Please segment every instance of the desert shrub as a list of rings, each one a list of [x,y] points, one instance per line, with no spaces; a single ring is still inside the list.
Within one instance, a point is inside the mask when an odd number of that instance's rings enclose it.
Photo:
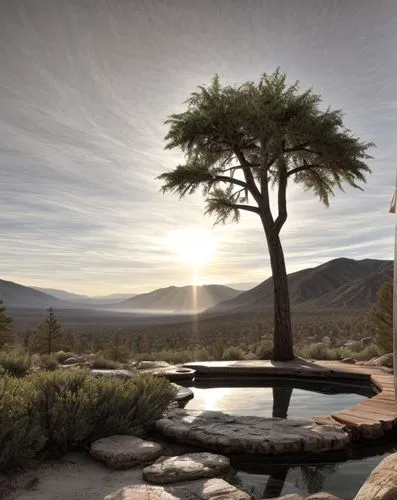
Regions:
[[[102,354],[99,354],[94,357],[90,363],[91,368],[98,369],[117,369],[121,368],[121,364],[106,357]]]
[[[339,359],[338,350],[334,348],[330,348],[322,343],[314,343],[299,348],[296,350],[297,355],[305,359],[328,360],[334,360]]]
[[[52,354],[43,354],[45,355],[41,355],[39,359],[37,364],[41,369],[49,371],[52,371],[58,368],[59,364],[57,358]]]
[[[62,364],[68,359],[76,356],[76,354],[72,352],[66,352],[61,350],[53,354],[54,358],[56,359],[59,364]]]
[[[260,359],[270,359],[272,358],[273,346],[273,342],[269,339],[265,339],[260,342],[260,343],[256,350],[256,354],[259,360]]]
[[[37,407],[43,432],[47,439],[47,450],[60,453],[86,446],[95,439],[115,434],[138,434],[142,432],[142,428],[159,418],[174,397],[175,389],[164,379],[141,375],[133,379],[122,380],[117,378],[105,378],[95,377],[86,370],[72,371],[60,371],[41,373],[34,377],[39,393]]]
[[[31,360],[30,355],[19,349],[12,349],[5,351],[0,351],[0,365],[6,373],[18,377],[22,377],[27,373],[31,366]]]
[[[36,406],[35,406],[38,396],[37,388],[33,380],[29,377],[22,379],[18,379],[6,374],[0,377],[0,471],[10,466],[19,465],[25,460],[34,456],[37,452],[43,448],[45,444],[45,440],[40,423]]]
[[[223,355],[223,359],[226,360],[241,360],[245,359],[245,356],[243,351],[239,348],[234,346],[229,346],[231,347],[226,348]]]
[[[338,349],[339,359],[348,358],[353,358],[359,361],[364,361],[369,360],[380,355],[380,350],[376,345],[372,345],[363,349],[359,352],[354,351],[349,348],[342,348]]]
[[[375,330],[376,335],[375,336],[376,343],[384,353],[388,353],[393,352],[393,282],[385,282],[382,286],[378,293],[377,299],[377,303],[373,306],[369,312],[368,317],[371,324]]]

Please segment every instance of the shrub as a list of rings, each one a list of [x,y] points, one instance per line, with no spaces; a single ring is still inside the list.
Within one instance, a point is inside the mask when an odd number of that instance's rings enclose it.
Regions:
[[[96,356],[95,356],[93,360],[90,363],[91,368],[98,369],[119,369],[121,368],[121,364],[119,362],[111,360],[107,358],[104,355],[100,354]]]
[[[245,357],[243,352],[240,348],[233,346],[229,346],[231,347],[226,348],[223,355],[223,359],[226,360],[241,360],[245,359]]]
[[[7,373],[14,376],[19,377],[25,376],[31,366],[31,360],[30,356],[23,351],[19,349],[13,349],[6,351],[0,351],[0,365],[4,370]]]
[[[302,348],[297,349],[297,354],[303,358],[307,359],[326,360],[334,360],[339,359],[338,350],[334,348],[330,348],[322,343],[314,343],[306,346],[300,347]]]
[[[260,343],[257,349],[256,350],[256,354],[258,358],[259,359],[270,359],[272,358],[273,350],[273,343],[271,340],[265,339],[260,342]]]
[[[45,444],[45,440],[40,423],[36,406],[35,406],[38,396],[37,388],[31,378],[17,379],[9,375],[1,375],[0,380],[0,468],[2,471],[7,467],[21,464],[25,460],[34,456],[37,452],[43,448]]]
[[[55,359],[56,359],[58,363],[62,364],[68,359],[76,356],[76,354],[72,352],[66,352],[61,350],[57,352],[53,355]]]
[[[53,354],[43,354],[45,355],[41,355],[38,361],[38,365],[41,369],[49,371],[52,371],[58,368],[59,364],[58,365],[58,361],[56,358]]]
[[[94,440],[114,434],[139,434],[147,426],[159,418],[175,396],[175,389],[164,379],[141,375],[133,379],[104,378],[96,377],[85,370],[73,371],[60,371],[41,373],[34,377],[39,391],[37,406],[44,435],[47,437],[47,449],[59,453],[87,446]]]

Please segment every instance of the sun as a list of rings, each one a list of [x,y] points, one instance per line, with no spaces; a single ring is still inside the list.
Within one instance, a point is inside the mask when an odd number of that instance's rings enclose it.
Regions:
[[[180,262],[188,266],[196,269],[202,267],[212,260],[215,250],[215,241],[211,232],[200,228],[186,228],[173,231],[167,236],[167,244],[171,251],[176,254]]]

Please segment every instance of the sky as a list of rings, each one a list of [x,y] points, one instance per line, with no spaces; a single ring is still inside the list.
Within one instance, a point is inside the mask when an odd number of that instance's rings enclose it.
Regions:
[[[204,202],[199,193],[181,200],[170,194],[162,194],[157,176],[184,161],[179,151],[164,151],[165,119],[172,113],[184,111],[184,100],[200,85],[207,84],[217,72],[224,84],[240,84],[281,67],[291,83],[299,79],[303,90],[309,87],[322,96],[324,105],[344,110],[346,125],[363,140],[377,143],[369,165],[373,171],[363,192],[349,189],[333,198],[328,209],[295,184],[288,187],[289,218],[281,233],[288,272],[318,265],[336,257],[393,259],[394,217],[387,213],[395,185],[397,148],[397,71],[395,61],[397,50],[397,2],[393,0],[325,0],[51,0],[2,0],[0,21],[0,278],[27,285],[57,288],[83,294],[140,293],[171,285],[187,285],[193,282],[231,284],[244,288],[269,278],[271,271],[264,233],[256,214],[243,214],[240,223],[213,227],[214,219],[204,215]],[[209,260],[196,269],[178,251],[178,246],[193,233],[213,248]]]

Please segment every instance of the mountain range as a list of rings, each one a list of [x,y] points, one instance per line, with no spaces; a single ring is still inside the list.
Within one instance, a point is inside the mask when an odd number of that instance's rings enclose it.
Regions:
[[[204,311],[206,315],[217,315],[255,311],[272,307],[273,299],[273,280],[269,278],[255,287],[245,292],[221,285],[205,285],[197,287],[190,286],[178,287],[172,286],[133,296],[129,295],[125,301],[125,294],[115,294],[104,297],[91,297],[75,294],[61,290],[44,288],[36,289],[0,279],[0,298],[4,300],[7,307],[41,309],[52,307],[60,309],[96,309],[129,312],[156,311],[180,314],[195,311]],[[356,309],[367,308],[376,301],[377,293],[382,283],[393,279],[393,261],[369,259],[359,260],[340,258],[329,261],[316,267],[298,271],[288,275],[291,306],[295,309],[308,310],[346,308]]]
[[[359,260],[344,258],[337,258],[316,267],[302,270],[289,274],[288,278],[291,306],[295,309],[307,310],[346,308],[356,309],[367,308],[376,302],[377,294],[383,282],[393,280],[393,261],[369,259]],[[216,305],[207,312],[211,314],[221,314],[235,312],[257,311],[266,307],[271,308],[273,304],[273,279],[269,278],[254,288],[242,293],[233,299]]]

